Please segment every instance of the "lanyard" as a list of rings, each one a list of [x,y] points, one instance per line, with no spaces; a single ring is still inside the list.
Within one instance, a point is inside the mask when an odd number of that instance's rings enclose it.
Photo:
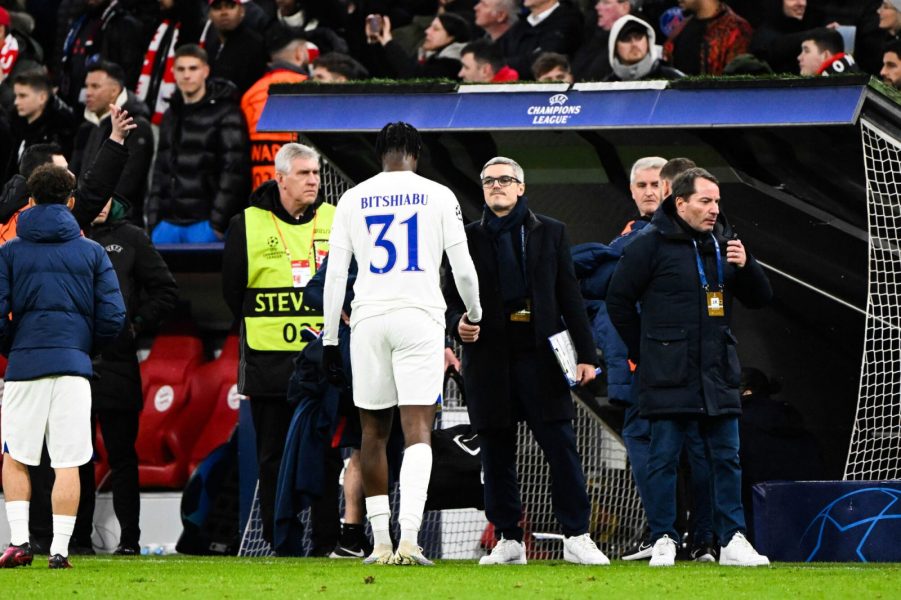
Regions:
[[[715,254],[717,267],[718,285],[719,290],[724,290],[724,276],[722,260],[720,253],[720,247],[715,235],[711,234],[711,238],[715,247]],[[701,257],[696,240],[693,237],[692,241],[695,252],[700,281],[702,286],[705,291],[709,291],[709,286]]]
[[[527,266],[526,243],[526,232],[525,225],[521,225],[521,246],[522,262],[521,267],[522,269],[523,279],[528,288],[528,270]]]
[[[282,233],[279,226],[278,221],[273,212],[270,211],[270,215],[284,248],[285,253],[290,262],[291,260],[291,255],[290,250]],[[316,222],[318,218],[318,211],[315,212],[312,223],[313,229],[310,238],[310,245],[307,256],[308,260],[313,251],[316,226]]]

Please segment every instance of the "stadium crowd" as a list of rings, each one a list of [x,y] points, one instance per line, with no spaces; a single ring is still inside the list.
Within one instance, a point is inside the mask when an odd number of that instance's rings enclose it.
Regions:
[[[279,160],[279,149],[295,137],[256,131],[270,83],[353,82],[373,77],[399,79],[446,78],[469,83],[525,81],[631,81],[705,75],[785,73],[811,77],[867,72],[901,89],[901,0],[845,3],[828,0],[599,0],[595,3],[566,0],[45,0],[0,0],[0,241],[14,239],[19,215],[30,204],[26,181],[44,162],[68,167],[77,179],[75,196],[93,201],[75,205],[77,226],[101,240],[118,230],[115,243],[132,248],[144,261],[122,269],[114,262],[131,324],[119,352],[133,356],[134,334],[159,322],[175,302],[175,284],[152,244],[226,242],[226,260],[236,258],[229,307],[248,326],[241,331],[245,354],[257,360],[256,397],[283,401],[294,351],[270,342],[268,330],[245,305],[249,251],[272,252],[247,232],[273,223],[289,260],[291,244],[315,248],[315,267],[288,260],[284,271],[302,288],[322,264],[317,235],[331,228],[331,209],[320,209],[317,154],[305,152]],[[657,554],[658,564],[672,564],[675,554],[673,515],[660,508],[674,492],[676,464],[683,446],[711,436],[728,452],[737,441],[737,420],[726,430],[683,431],[675,417],[659,427],[657,446],[640,450],[654,475],[636,473],[636,481],[645,480],[654,498],[641,494],[654,526],[635,558],[651,558],[653,542],[668,540]],[[258,401],[253,419],[278,432],[258,446],[265,489],[266,541],[274,541],[275,487],[291,409]],[[744,529],[736,465],[724,459],[715,465],[729,477],[729,486],[712,508],[721,530],[699,532],[698,549],[712,560],[715,532],[723,546]],[[619,305],[610,314],[631,359],[639,355],[634,302],[643,292],[613,278]],[[121,482],[123,529],[122,554],[139,552],[134,478]],[[694,197],[697,183],[717,185],[711,174],[682,165],[692,176],[677,189],[653,195],[654,210],[643,210],[638,192],[633,191],[644,226],[665,197]],[[512,193],[525,181],[518,165],[499,161],[482,187]],[[516,493],[488,508],[503,516],[511,543],[522,536],[515,523]],[[362,490],[356,489],[354,539],[337,547],[362,552]],[[492,441],[493,469],[510,475],[504,430]],[[756,268],[752,257],[731,247],[727,277]],[[632,185],[644,174],[660,185],[662,158],[633,168]],[[583,536],[586,508],[571,507],[570,537]],[[569,440],[571,431],[530,423],[536,434]],[[736,550],[743,560],[765,562],[748,545]],[[579,470],[578,459],[565,455],[559,469]],[[139,305],[132,288],[148,291],[150,304]],[[513,560],[526,560],[523,549],[506,547]],[[680,225],[670,199],[667,226]],[[286,375],[278,382],[268,375],[274,364]],[[125,445],[137,434],[132,413]],[[134,469],[134,453],[126,452],[124,469]],[[624,389],[632,389],[623,353]],[[117,416],[100,416],[107,441],[106,423]],[[722,414],[736,415],[736,406],[727,405]],[[282,209],[289,201],[297,201],[297,210]],[[527,219],[524,199],[518,218]],[[715,253],[704,243],[706,259]]]
[[[125,108],[139,127],[127,142],[131,156],[116,193],[129,205],[129,221],[146,229],[159,244],[221,241],[229,220],[245,206],[249,192],[271,177],[274,153],[290,136],[257,133],[256,127],[270,83],[360,80],[370,78],[445,78],[467,82],[554,81],[572,82],[671,79],[694,75],[785,73],[810,76],[863,71],[901,86],[901,2],[872,0],[850,3],[827,0],[609,0],[355,0],[59,0],[51,1],[1,0],[0,15],[0,181],[5,182],[18,172],[22,153],[33,144],[56,143],[76,176],[81,176],[108,129],[109,103]]]

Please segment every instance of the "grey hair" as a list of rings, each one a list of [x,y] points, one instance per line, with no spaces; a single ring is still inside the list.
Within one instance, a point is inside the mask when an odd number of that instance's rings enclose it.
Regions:
[[[295,158],[305,158],[314,160],[318,163],[320,159],[320,155],[311,147],[297,143],[287,143],[280,148],[275,157],[274,161],[275,171],[284,174],[289,174],[291,170],[291,164]]]
[[[642,157],[633,164],[630,175],[630,183],[635,183],[637,174],[640,171],[648,169],[660,169],[667,163],[667,159],[657,156],[653,156],[649,157]]]
[[[504,12],[508,17],[508,21],[510,25],[515,25],[519,18],[519,14],[520,0],[496,0],[496,9],[501,12]]]
[[[491,165],[500,164],[511,166],[514,172],[515,177],[522,183],[525,183],[524,176],[524,172],[521,166],[514,160],[506,157],[499,156],[494,158],[493,158],[486,162],[480,174],[480,178],[484,177],[485,170]]]

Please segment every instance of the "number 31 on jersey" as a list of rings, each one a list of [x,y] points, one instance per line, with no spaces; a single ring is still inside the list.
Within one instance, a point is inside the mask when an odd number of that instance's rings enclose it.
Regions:
[[[414,213],[411,217],[401,222],[392,230],[392,226],[395,220],[395,214],[370,215],[365,217],[367,229],[371,235],[375,234],[374,245],[384,250],[386,254],[386,259],[383,265],[376,265],[374,261],[370,261],[369,271],[376,274],[384,274],[390,272],[396,265],[398,257],[397,244],[391,240],[393,233],[399,228],[406,229],[406,247],[407,251],[406,266],[402,271],[417,272],[424,270],[419,267],[418,242],[418,214]]]

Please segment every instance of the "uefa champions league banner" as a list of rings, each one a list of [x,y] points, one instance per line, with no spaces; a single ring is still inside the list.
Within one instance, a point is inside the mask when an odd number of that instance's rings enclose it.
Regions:
[[[274,94],[269,96],[258,126],[258,131],[299,131],[303,132],[378,131],[388,122],[403,120],[424,131],[477,131],[551,129],[680,128],[748,126],[853,124],[857,120],[866,86],[745,89],[644,89],[564,90],[527,91],[531,86],[502,86],[473,86],[465,92],[406,94],[375,93],[363,94]]]
[[[753,487],[755,545],[760,553],[769,556],[770,560],[790,562],[901,562],[901,481],[825,481],[821,482],[779,482],[758,484]]]

